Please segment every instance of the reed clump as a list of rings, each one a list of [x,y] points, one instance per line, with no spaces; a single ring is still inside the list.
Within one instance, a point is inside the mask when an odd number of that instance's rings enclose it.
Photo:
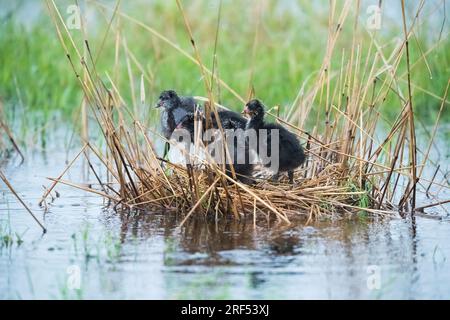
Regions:
[[[100,147],[87,139],[85,148],[103,164],[107,178],[102,180],[99,173],[91,166],[97,181],[96,187],[85,187],[57,178],[54,183],[65,183],[103,196],[116,207],[158,211],[176,211],[184,214],[183,224],[192,215],[224,216],[239,219],[248,216],[254,219],[274,217],[287,223],[298,217],[315,218],[353,216],[362,212],[380,216],[405,215],[405,212],[413,213],[418,209],[415,202],[417,189],[425,180],[420,169],[428,163],[428,154],[416,146],[414,119],[414,110],[409,76],[406,87],[398,82],[397,69],[402,62],[410,65],[407,42],[413,31],[415,20],[408,26],[404,17],[404,41],[396,45],[388,55],[373,38],[370,43],[364,44],[356,37],[358,25],[354,23],[355,35],[350,48],[340,51],[336,50],[341,30],[351,12],[352,1],[346,1],[341,10],[330,15],[330,28],[323,62],[312,84],[300,90],[294,102],[284,108],[284,117],[278,115],[279,106],[269,110],[268,114],[296,134],[305,146],[308,161],[295,172],[295,184],[290,186],[285,178],[276,184],[262,178],[252,185],[242,184],[226,174],[222,166],[200,159],[198,164],[184,166],[161,159],[156,150],[156,141],[148,135],[158,136],[158,132],[143,121],[136,110],[125,102],[115,82],[107,73],[105,77],[98,74],[89,42],[85,39],[82,49],[77,48],[52,0],[47,2],[66,55],[84,92],[85,101],[102,134],[104,146]],[[243,104],[246,100],[226,84],[214,70],[209,70],[203,64],[182,6],[178,2],[195,54],[192,56],[183,51],[199,68],[209,96],[198,100],[206,101],[217,118],[214,85],[229,91]],[[402,106],[394,122],[384,121],[381,111],[388,96]],[[141,105],[145,102],[145,76],[141,80]],[[366,55],[362,56],[362,45],[370,46]],[[424,155],[420,164],[417,153]],[[162,37],[159,33],[151,32],[156,37]],[[441,105],[447,103],[445,94]],[[123,54],[130,55],[128,47]],[[130,87],[135,91],[134,85],[130,80]]]

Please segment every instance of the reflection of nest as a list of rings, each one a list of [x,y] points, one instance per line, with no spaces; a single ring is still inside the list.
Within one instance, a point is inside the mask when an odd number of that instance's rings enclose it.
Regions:
[[[258,251],[275,255],[294,255],[298,253],[298,249],[302,247],[303,243],[299,233],[293,232],[290,226],[274,221],[270,222],[271,229],[267,230],[266,226],[261,227],[248,220],[223,219],[220,224],[210,219],[189,219],[182,228],[178,228],[180,215],[167,213],[156,213],[131,217],[126,214],[121,214],[121,234],[124,241],[137,238],[142,239],[152,239],[156,233],[163,236],[165,241],[164,256],[164,261],[171,266],[200,265],[226,265],[237,262],[226,255],[234,250]]]

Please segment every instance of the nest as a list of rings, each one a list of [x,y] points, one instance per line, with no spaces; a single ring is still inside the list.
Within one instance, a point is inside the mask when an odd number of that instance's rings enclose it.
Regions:
[[[373,53],[364,60],[359,53],[359,47],[353,45],[350,59],[339,58],[341,65],[330,69],[335,43],[340,34],[340,28],[330,28],[330,46],[315,81],[306,92],[300,92],[284,118],[268,112],[275,120],[296,134],[306,147],[307,162],[295,172],[295,184],[290,186],[284,178],[276,184],[261,178],[255,185],[246,185],[225,174],[225,170],[216,164],[204,163],[200,166],[183,166],[162,160],[155,149],[156,140],[150,138],[149,132],[157,133],[143,123],[135,104],[133,112],[128,107],[116,84],[107,74],[107,81],[98,75],[88,41],[83,44],[89,57],[81,56],[82,49],[68,48],[75,43],[61,19],[53,12],[54,22],[67,56],[84,92],[86,103],[89,107],[103,138],[101,144],[95,145],[88,141],[78,156],[90,149],[103,165],[107,178],[103,181],[91,165],[98,183],[96,188],[78,185],[61,179],[68,168],[58,177],[44,195],[44,199],[57,183],[65,183],[105,197],[117,208],[179,212],[185,216],[183,223],[190,217],[200,215],[238,219],[249,216],[254,219],[272,217],[287,223],[296,217],[315,218],[353,216],[359,214],[388,216],[417,209],[415,204],[417,187],[421,174],[418,169],[415,135],[413,105],[390,86],[397,76],[398,64],[389,66],[379,58],[378,52]],[[203,65],[193,39],[195,57],[183,52],[193,62],[199,66],[209,97],[203,99],[208,101],[212,112],[217,107],[208,80],[209,76],[241,102],[246,102],[221,79]],[[389,96],[391,102],[398,98],[399,114],[393,123],[383,123],[382,136],[375,134],[380,127],[380,111]],[[399,62],[407,47],[407,44],[393,53]],[[141,78],[141,101],[143,106],[145,99],[144,78]],[[180,50],[163,36],[159,38]],[[317,119],[315,123],[309,125],[307,119]],[[408,85],[409,101],[411,101],[411,89]],[[74,58],[70,55],[74,51],[78,55]],[[427,153],[423,166],[429,158]]]

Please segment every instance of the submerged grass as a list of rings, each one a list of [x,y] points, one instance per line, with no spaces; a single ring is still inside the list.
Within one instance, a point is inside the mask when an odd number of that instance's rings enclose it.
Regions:
[[[203,50],[204,42],[198,40],[199,21],[190,19],[193,10],[186,11],[178,0],[179,12],[172,17],[177,35],[183,28],[194,49],[193,55],[148,25],[125,14],[116,6],[110,19],[105,39],[113,39],[116,48],[106,54],[117,57],[111,71],[102,72],[97,62],[104,49],[103,42],[92,45],[84,29],[85,38],[79,39],[71,34],[54,1],[46,1],[62,46],[84,94],[84,100],[104,139],[105,149],[96,146],[93,142],[85,141],[91,155],[98,157],[103,164],[108,178],[104,180],[94,171],[98,188],[88,188],[63,180],[61,175],[54,183],[63,183],[104,196],[116,207],[184,212],[182,224],[193,215],[227,216],[237,219],[252,215],[254,220],[274,218],[287,223],[298,217],[314,218],[350,216],[362,213],[385,216],[416,212],[416,191],[432,182],[419,174],[418,169],[429,164],[428,153],[417,146],[415,140],[415,116],[417,100],[413,101],[414,75],[420,62],[427,59],[427,53],[417,54],[409,43],[416,35],[423,6],[419,5],[411,19],[403,14],[403,40],[393,44],[382,44],[382,37],[369,32],[369,37],[362,37],[366,33],[351,0],[341,3],[331,2],[323,60],[299,90],[297,82],[292,88],[278,77],[286,77],[291,69],[272,72],[284,63],[272,59],[269,70],[259,69],[249,61],[236,61],[235,65],[226,66],[220,63],[223,52]],[[181,166],[167,161],[163,166],[155,148],[156,141],[148,134],[159,135],[149,124],[147,115],[141,111],[146,104],[146,87],[156,89],[160,76],[137,59],[125,32],[128,23],[140,27],[151,35],[153,40],[163,42],[166,50],[173,49],[179,53],[176,59],[182,59],[186,67],[177,71],[174,63],[172,87],[185,81],[192,84],[193,72],[183,72],[192,67],[199,69],[204,87],[199,89],[214,112],[217,108],[216,103],[229,96],[241,106],[252,93],[266,101],[274,101],[273,93],[281,94],[276,100],[283,103],[282,113],[271,112],[271,116],[297,134],[307,147],[308,162],[295,173],[296,184],[292,186],[283,181],[277,185],[263,180],[252,186],[242,184],[227,176],[222,167],[203,160],[200,166]],[[443,90],[436,96],[440,106],[437,124],[447,103],[447,96],[440,97],[448,86],[447,78]],[[219,67],[207,68],[204,63],[209,56],[218,57]],[[385,118],[383,110],[394,105],[395,115],[391,120]],[[270,43],[270,34],[260,34],[254,43]],[[288,59],[295,68],[301,68],[301,64],[287,52]],[[242,84],[241,72],[252,75],[250,83]],[[265,51],[257,49],[258,58],[266,59]],[[119,76],[125,64],[128,79]],[[153,43],[151,50],[158,51],[163,45]],[[222,80],[229,78],[239,83],[235,86]],[[94,1],[101,12],[106,7]],[[135,73],[141,74],[140,80],[136,81]],[[430,207],[443,204],[436,201]],[[121,65],[119,57],[127,63]]]
[[[0,219],[0,249],[13,247],[14,243],[17,247],[21,246],[24,241],[23,238],[27,230],[26,230],[22,233],[14,232],[12,229],[10,221],[10,212],[8,207],[8,212],[7,219]],[[0,252],[1,254],[1,249]]]
[[[89,223],[85,223],[79,231],[71,235],[74,254],[77,258],[81,257],[87,265],[90,261],[94,261],[101,265],[110,264],[114,267],[121,257],[123,250],[123,245],[121,239],[107,231],[99,231],[93,232],[92,227]],[[77,261],[76,257],[73,262]]]

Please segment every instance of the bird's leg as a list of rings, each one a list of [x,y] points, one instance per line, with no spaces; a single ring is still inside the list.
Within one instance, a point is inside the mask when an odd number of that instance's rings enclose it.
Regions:
[[[167,160],[166,158],[170,149],[170,144],[171,143],[167,142],[165,144],[163,156],[163,159]]]
[[[294,184],[294,172],[291,170],[288,171],[289,182],[290,184]]]
[[[162,159],[164,160],[168,160],[167,157],[168,157],[168,153],[170,149],[170,143],[168,142],[166,142],[164,148],[163,156]],[[164,168],[165,168],[165,164],[164,161],[161,161],[161,167]]]

